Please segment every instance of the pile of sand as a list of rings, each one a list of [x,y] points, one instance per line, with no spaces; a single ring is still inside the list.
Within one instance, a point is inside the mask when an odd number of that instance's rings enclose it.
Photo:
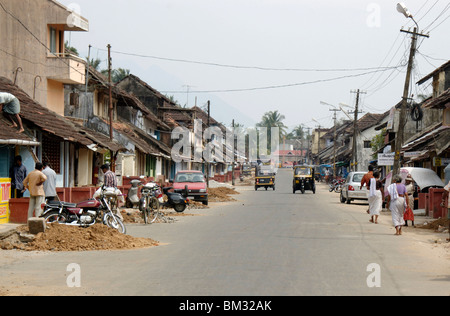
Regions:
[[[233,198],[229,195],[234,195],[241,194],[234,189],[226,187],[218,187],[216,188],[209,188],[208,191],[209,196],[208,197],[209,201],[216,202],[220,202],[237,201]]]
[[[416,227],[426,229],[438,230],[440,226],[446,228],[450,227],[449,226],[449,222],[450,220],[445,218],[440,218],[438,219],[433,221],[422,225],[416,225]]]
[[[157,246],[159,242],[146,238],[138,238],[123,234],[116,230],[108,227],[102,224],[96,224],[88,228],[84,228],[53,223],[48,225],[45,232],[37,234],[32,242],[24,242],[20,236],[28,233],[28,226],[22,226],[17,229],[17,233],[0,242],[0,248],[6,250],[17,249],[27,251],[87,251],[110,250],[121,250],[143,248]]]

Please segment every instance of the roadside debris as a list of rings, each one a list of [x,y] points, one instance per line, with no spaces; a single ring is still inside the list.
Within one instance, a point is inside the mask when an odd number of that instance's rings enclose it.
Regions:
[[[236,195],[241,194],[235,190],[235,189],[227,187],[218,187],[216,188],[209,188],[208,192],[210,201],[215,202],[222,202],[237,201],[233,198],[229,196],[231,195]]]
[[[27,225],[19,226],[14,233],[4,240],[0,241],[0,248],[4,250],[11,250],[15,249],[27,251],[88,251],[111,250],[121,250],[147,248],[157,246],[158,242],[148,238],[138,238],[123,234],[114,229],[110,228],[105,225],[97,224],[87,228],[83,228],[57,224],[56,222],[48,225],[45,232],[35,235],[29,234]]]

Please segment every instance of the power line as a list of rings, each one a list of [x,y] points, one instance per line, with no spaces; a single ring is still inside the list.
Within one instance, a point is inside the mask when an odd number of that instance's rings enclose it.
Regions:
[[[328,82],[351,78],[359,77],[371,74],[375,72],[385,71],[387,70],[377,70],[364,73],[351,75],[336,77],[335,78],[323,79],[298,83],[287,84],[281,85],[277,85],[261,87],[248,88],[236,89],[227,89],[195,91],[191,91],[191,93],[220,93],[239,92],[250,91],[265,90],[285,88],[299,86]],[[162,91],[162,93],[170,93],[174,94],[181,93],[186,93],[186,91]],[[390,69],[403,67],[406,65],[401,65],[399,66],[390,68]]]
[[[179,59],[156,56],[125,52],[117,51],[112,51],[112,53],[143,58],[155,59],[174,62],[186,63],[203,65],[227,68],[244,69],[256,70],[267,71],[281,71],[304,72],[348,72],[359,71],[382,70],[388,70],[393,69],[390,67],[380,67],[358,68],[345,68],[325,69],[303,68],[278,68],[255,66],[247,66],[226,64],[211,62],[198,61],[183,59]],[[95,48],[100,51],[105,51],[104,49],[100,48]]]

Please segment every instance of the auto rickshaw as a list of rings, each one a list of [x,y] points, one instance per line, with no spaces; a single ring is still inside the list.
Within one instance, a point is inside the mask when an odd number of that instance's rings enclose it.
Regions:
[[[303,195],[307,189],[308,190],[313,191],[314,195],[316,193],[315,176],[314,168],[310,166],[295,166],[294,168],[293,185],[293,192],[295,195],[295,192],[300,190]]]
[[[264,188],[268,191],[268,188],[273,188],[271,189],[275,190],[275,173],[272,167],[270,166],[263,166],[265,165],[256,167],[255,174],[255,191],[256,191],[260,188]]]

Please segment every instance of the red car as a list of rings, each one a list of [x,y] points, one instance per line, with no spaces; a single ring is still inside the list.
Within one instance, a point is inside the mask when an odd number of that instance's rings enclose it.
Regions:
[[[188,191],[188,197],[193,200],[202,202],[204,205],[208,205],[208,193],[206,180],[204,175],[201,171],[189,170],[183,170],[185,171],[180,171],[176,174],[173,185],[174,192],[177,193],[185,194],[186,186]]]

